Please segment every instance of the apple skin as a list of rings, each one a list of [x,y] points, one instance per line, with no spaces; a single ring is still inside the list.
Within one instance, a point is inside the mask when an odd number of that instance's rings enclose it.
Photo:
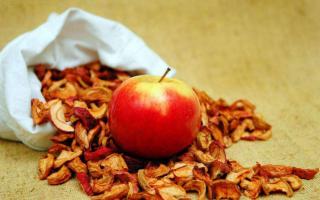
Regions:
[[[139,157],[153,159],[166,158],[175,154],[181,151],[192,143],[198,132],[200,127],[201,121],[200,103],[195,93],[191,88],[181,81],[176,79],[164,78],[159,84],[160,76],[142,75],[130,78],[121,84],[114,92],[109,107],[109,120],[110,130],[116,144],[123,150],[131,154]]]

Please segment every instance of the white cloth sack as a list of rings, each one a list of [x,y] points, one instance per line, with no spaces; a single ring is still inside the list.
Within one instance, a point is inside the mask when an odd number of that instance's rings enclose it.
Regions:
[[[60,69],[87,63],[92,61],[99,60],[104,64],[114,68],[129,70],[141,70],[146,73],[155,75],[159,75],[163,74],[168,65],[155,53],[135,34],[119,23],[96,16],[76,8],[71,8],[59,15],[53,13],[45,23],[34,30],[24,34],[15,39],[11,42],[1,51],[0,58],[0,137],[6,139],[20,141],[33,149],[44,150],[48,148],[50,144],[49,138],[56,131],[50,123],[39,126],[34,126],[31,116],[31,98],[38,98],[43,101],[45,101],[41,93],[41,84],[30,66],[41,63],[46,63],[53,67]],[[176,72],[172,69],[169,76],[173,76]]]

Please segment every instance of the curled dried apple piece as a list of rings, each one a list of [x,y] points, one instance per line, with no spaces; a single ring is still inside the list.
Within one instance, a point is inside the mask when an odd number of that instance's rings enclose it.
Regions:
[[[223,180],[215,180],[212,185],[211,188],[212,196],[216,199],[218,200],[225,199],[237,200],[240,199],[241,194],[239,189],[237,185],[229,181]]]
[[[172,168],[172,172],[175,177],[189,179],[191,180],[193,177],[193,172],[194,164],[190,162],[177,162],[179,163],[175,163],[175,164]]]
[[[106,172],[104,173],[103,173],[102,177],[98,179],[94,179],[93,182],[92,188],[94,193],[95,193],[99,194],[104,192],[108,190],[112,187],[112,184],[114,180],[113,174],[112,176],[111,172]]]
[[[68,82],[66,82],[64,87],[60,87],[52,91],[50,91],[50,88],[52,88],[52,85],[53,87],[55,83],[52,84],[48,91],[50,95],[50,98],[57,98],[63,100],[67,99],[71,97],[75,97],[77,95],[77,91],[74,85]]]
[[[66,120],[64,114],[64,106],[63,106],[61,101],[60,100],[56,102],[50,107],[50,117],[53,124],[57,129],[66,132],[74,132],[74,128],[66,122]]]
[[[119,180],[123,183],[128,183],[129,189],[128,196],[130,196],[135,193],[138,193],[139,191],[139,185],[138,181],[137,176],[136,174],[130,174],[129,172],[122,170],[120,171],[113,171],[112,174]]]
[[[31,111],[32,117],[34,124],[41,124],[47,122],[49,119],[49,111],[47,106],[39,100],[37,99],[32,99],[31,102]]]
[[[105,171],[101,168],[100,163],[101,165],[101,161],[88,161],[87,164],[90,175],[94,178],[98,178],[102,176],[104,172]]]
[[[221,177],[226,174],[230,172],[231,171],[231,167],[227,164],[217,160],[216,160],[210,165],[209,172],[210,176],[212,180],[214,180]]]
[[[69,168],[76,173],[87,173],[87,165],[81,161],[82,160],[78,157],[75,158],[69,162],[67,163],[67,167]]]
[[[162,199],[167,200],[173,200],[175,198],[177,199],[186,197],[186,192],[183,187],[180,186],[175,184],[168,184],[170,185],[161,186],[156,188],[156,193],[160,195]]]
[[[193,170],[193,172],[194,178],[205,182],[206,184],[211,185],[212,183],[212,181],[208,173],[207,172],[207,168],[203,167],[201,167],[195,166]]]
[[[214,159],[224,163],[226,162],[226,156],[224,147],[217,141],[213,141],[213,143],[212,141],[209,147],[209,150],[210,154]]]
[[[64,142],[70,139],[73,139],[74,138],[74,134],[73,133],[59,132],[58,133],[50,138],[51,141],[58,143],[60,142]]]
[[[262,117],[253,116],[252,119],[254,125],[256,129],[261,130],[269,130],[271,129],[271,125],[270,125],[261,118]]]
[[[254,177],[254,178],[250,180],[246,179],[244,179],[241,181],[240,186],[244,191],[243,190],[244,195],[252,199],[256,199],[259,195],[261,191],[262,186],[262,182],[260,178],[258,177]]]
[[[77,142],[83,150],[84,149],[88,149],[89,147],[89,142],[87,134],[87,130],[84,127],[80,122],[78,122],[75,127],[75,138]]]
[[[89,109],[90,114],[96,119],[100,119],[104,117],[107,110],[107,105],[108,104],[104,103],[100,106],[98,107],[93,103],[90,104],[91,108],[92,109]]]
[[[204,104],[202,103],[200,104],[201,118],[201,122],[202,126],[208,126],[209,122],[209,120],[206,108]]]
[[[205,182],[198,180],[191,180],[193,181],[188,181],[187,183],[183,185],[183,188],[187,191],[197,191],[198,193],[198,200],[206,200],[206,186]]]
[[[97,124],[94,128],[89,131],[88,134],[87,139],[88,137],[88,143],[91,144],[96,135],[100,132],[101,127],[100,124]]]
[[[129,188],[127,184],[115,184],[108,190],[103,193],[103,194],[95,196],[92,196],[91,200],[108,200],[121,199],[126,196],[129,190]]]
[[[89,161],[90,160],[98,160],[102,159],[107,156],[111,154],[112,152],[113,154],[113,150],[107,147],[103,146],[102,146],[97,149],[98,150],[92,151],[85,151],[84,155],[85,159],[85,160]]]
[[[170,168],[163,164],[161,164],[157,166],[155,165],[149,165],[146,167],[144,172],[146,176],[158,178],[157,177],[163,176],[169,173],[170,172]]]
[[[276,180],[270,183],[264,183],[262,184],[262,188],[265,194],[268,195],[273,192],[280,192],[284,193],[289,197],[291,197],[293,195],[293,191],[291,187],[286,181],[279,179]]]
[[[292,174],[293,170],[293,168],[288,166],[276,165],[266,164],[268,165],[263,165],[257,164],[256,169],[257,170],[258,170],[259,175],[270,178],[273,178],[280,177]]]
[[[150,183],[155,182],[157,179],[149,177],[146,176],[144,172],[144,169],[139,169],[141,170],[138,170],[137,174],[138,182],[141,188],[151,194],[155,194],[155,193],[154,189],[150,186]]]
[[[101,162],[101,166],[106,167],[108,167],[112,169],[113,170],[128,170],[128,167],[125,161],[121,155],[116,153],[114,153],[110,155],[103,160]]]
[[[60,170],[56,172],[51,174],[51,175],[47,177],[48,184],[53,185],[57,185],[67,182],[71,177],[71,173],[69,169],[65,166],[64,165],[59,169]]]
[[[52,168],[53,168],[54,162],[54,156],[52,154],[48,153],[46,157],[39,160],[38,165],[38,171],[39,179],[42,180],[47,178],[50,173]]]
[[[231,134],[231,138],[233,142],[236,142],[240,140],[242,136],[247,130],[250,131],[254,130],[254,126],[252,120],[250,119],[245,119]]]
[[[254,173],[253,169],[249,169],[243,168],[245,169],[242,169],[238,171],[232,171],[226,176],[226,180],[230,181],[236,184],[237,184],[242,180],[246,178],[253,178],[251,177],[255,174]]]
[[[62,150],[58,157],[56,159],[54,163],[54,168],[58,168],[64,164],[65,163],[72,160],[77,157],[81,155],[82,153],[81,151],[75,152]]]
[[[210,133],[202,131],[200,131],[197,135],[196,139],[197,143],[197,145],[200,149],[205,151],[208,150],[210,144],[212,140]]]
[[[293,171],[292,173],[303,179],[309,180],[314,178],[315,175],[319,172],[319,168],[315,169],[305,169],[293,167]]]
[[[78,107],[74,107],[73,112],[74,110],[74,115],[77,117],[79,117],[83,125],[86,129],[87,130],[91,129],[95,127],[97,123],[97,120],[92,116],[88,110],[89,109]]]
[[[80,90],[79,93],[79,97],[85,101],[98,101],[102,103],[108,103],[111,99],[112,94],[112,90],[109,89],[104,87],[92,87],[84,90]]]
[[[79,182],[82,188],[86,193],[86,194],[90,196],[93,195],[93,191],[91,186],[90,183],[90,179],[87,174],[88,173],[82,172],[80,172],[76,174],[77,179]]]
[[[196,160],[206,165],[210,165],[214,160],[216,160],[213,156],[208,153],[205,153],[199,150],[195,150],[194,153],[194,157],[195,155]]]
[[[49,153],[53,154],[60,153],[62,150],[71,151],[71,148],[69,146],[62,144],[59,143],[55,143],[50,146],[52,147],[49,147],[48,152]]]
[[[293,190],[299,190],[302,186],[302,182],[300,178],[298,176],[294,175],[289,175],[281,177],[281,179],[286,181],[288,184],[289,182],[289,184]]]

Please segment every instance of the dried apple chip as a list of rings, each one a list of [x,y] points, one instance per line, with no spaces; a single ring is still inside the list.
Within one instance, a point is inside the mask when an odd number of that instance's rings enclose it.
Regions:
[[[198,200],[206,200],[206,186],[205,182],[198,180],[194,180],[190,181],[183,185],[183,188],[187,191],[197,191],[198,193]]]
[[[54,156],[52,154],[48,153],[46,157],[39,160],[38,165],[38,171],[39,179],[42,180],[48,178],[46,177],[50,174],[52,167],[53,169],[54,161]]]
[[[289,197],[291,197],[293,195],[293,191],[291,187],[286,181],[279,179],[277,179],[277,180],[271,183],[264,183],[262,184],[262,188],[265,194],[268,195],[272,192],[280,192],[284,193]]]
[[[76,173],[87,173],[87,165],[81,161],[82,160],[78,157],[75,158],[69,162],[67,164],[68,168],[69,168]]]
[[[91,200],[108,200],[121,199],[126,196],[129,190],[129,188],[127,184],[115,184],[108,190],[103,193],[103,194],[95,196],[92,196]]]
[[[65,116],[64,113],[65,111],[64,106],[63,106],[61,101],[59,100],[50,107],[50,117],[53,124],[57,129],[66,132],[74,132],[74,128],[66,122]]]
[[[71,173],[67,167],[63,165],[59,170],[59,171],[56,172],[51,174],[51,175],[47,177],[48,184],[53,185],[57,185],[67,182],[71,177]]]
[[[65,163],[72,160],[77,157],[81,155],[82,153],[81,151],[75,152],[63,150],[61,152],[54,162],[54,168],[58,168],[64,164]]]
[[[229,199],[236,200],[240,199],[241,194],[239,189],[237,185],[229,181],[223,180],[218,180],[214,181],[211,187],[213,197],[218,200],[225,199]]]
[[[90,180],[87,174],[88,173],[82,172],[80,172],[76,174],[76,176],[82,188],[86,193],[86,194],[90,196],[93,195],[93,190],[90,184]]]
[[[110,155],[103,160],[101,162],[101,166],[105,167],[109,167],[113,170],[128,170],[128,167],[126,163],[121,155],[116,153],[114,153]]]

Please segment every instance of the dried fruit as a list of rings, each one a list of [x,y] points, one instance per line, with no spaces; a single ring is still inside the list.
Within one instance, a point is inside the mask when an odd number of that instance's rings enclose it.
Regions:
[[[74,132],[74,128],[66,122],[65,116],[64,113],[65,111],[61,101],[59,101],[55,103],[50,107],[50,117],[52,122],[57,129],[66,132]]]
[[[46,178],[48,178],[46,177],[50,174],[52,167],[53,169],[54,161],[54,156],[52,154],[48,153],[46,157],[39,160],[38,165],[38,171],[39,179],[42,180]]]
[[[56,153],[60,153],[62,150],[71,151],[71,148],[69,146],[59,143],[54,143],[54,145],[53,143],[49,149],[48,148],[48,153],[54,154]]]
[[[58,142],[56,143],[63,142],[64,142],[69,139],[73,139],[74,138],[74,134],[63,132],[58,132],[58,133],[50,138],[52,142]]]
[[[83,163],[79,157],[77,157],[75,158],[69,162],[68,161],[67,167],[69,168],[76,173],[87,173],[87,167],[85,163]]]
[[[87,101],[91,102],[98,101],[102,103],[106,103],[110,101],[111,100],[112,92],[110,89],[103,87],[94,87],[79,91],[79,97],[84,100]]]
[[[94,178],[98,178],[102,176],[104,172],[104,171],[101,167],[100,165],[101,161],[88,161],[87,163],[88,169],[90,173],[90,175]]]
[[[314,177],[319,171],[319,169],[305,169],[293,167],[293,169],[292,173],[303,179],[305,179],[309,180],[313,178],[314,178]]]
[[[80,118],[81,121],[83,125],[86,129],[87,130],[91,129],[95,127],[97,123],[96,119],[92,116],[88,110],[89,109],[78,107],[74,107],[73,111],[75,116]]]
[[[101,146],[103,147],[100,147],[96,150],[92,152],[90,151],[85,151],[84,156],[87,161],[92,160],[99,160],[103,158],[112,153],[113,153],[113,150],[107,147]]]
[[[294,175],[289,175],[281,177],[282,180],[285,180],[288,184],[289,182],[289,184],[293,190],[298,190],[300,189],[302,185],[302,181],[301,180],[298,176]]]
[[[81,155],[82,153],[81,151],[75,152],[63,150],[61,152],[54,162],[54,168],[58,168],[64,164],[65,163]]]
[[[94,179],[93,182],[93,187],[92,185],[93,192],[98,194],[102,193],[106,191],[112,187],[112,184],[114,180],[113,174],[112,176],[111,172],[106,172],[104,173],[103,173],[102,177],[98,179]]]
[[[121,155],[116,153],[114,153],[110,155],[103,160],[101,162],[101,166],[106,167],[108,167],[112,169],[113,170],[127,170],[128,168],[127,164],[126,163]]]
[[[43,103],[37,99],[32,99],[31,102],[31,112],[34,124],[40,124],[44,123],[48,121],[50,117],[49,116],[49,110],[47,106]]]
[[[259,164],[257,165],[258,173],[262,176],[270,178],[274,178],[288,175],[292,174],[293,170],[293,168],[292,167],[277,165],[261,165]]]
[[[246,100],[238,100],[230,105],[222,99],[213,100],[205,92],[194,89],[200,101],[201,109],[201,127],[192,145],[181,153],[166,160],[152,161],[135,158],[125,154],[114,143],[108,122],[108,106],[112,93],[122,82],[130,77],[128,73],[115,70],[102,66],[98,61],[88,64],[63,70],[50,69],[43,65],[37,65],[35,71],[42,84],[42,93],[47,102],[42,102],[36,98],[31,100],[31,112],[34,124],[41,124],[50,120],[58,130],[56,134],[51,137],[52,145],[48,150],[48,154],[39,160],[39,179],[47,179],[48,183],[52,185],[62,184],[70,179],[73,172],[85,193],[90,196],[96,194],[92,199],[131,199],[164,200],[189,199],[186,191],[197,191],[199,200],[206,199],[206,194],[209,199],[240,199],[241,192],[246,196],[252,199],[258,198],[261,193],[269,194],[277,192],[284,193],[288,196],[292,196],[293,192],[302,188],[302,179],[311,179],[318,173],[319,169],[306,169],[277,165],[260,165],[259,163],[251,168],[245,168],[235,161],[227,159],[225,149],[240,140],[268,140],[271,136],[271,126],[255,113],[255,106]]]
[[[248,169],[244,168],[238,171],[232,171],[226,176],[226,180],[230,181],[236,184],[237,184],[242,180],[246,178],[253,178],[251,177],[255,174],[254,173],[253,169]]]
[[[290,186],[286,181],[280,179],[276,179],[278,180],[271,182],[273,183],[264,183],[262,184],[262,188],[265,194],[268,195],[272,192],[281,192],[285,193],[288,197],[291,197],[293,194],[292,188]]]
[[[215,181],[214,181],[211,187],[213,197],[218,200],[223,199],[229,199],[236,200],[240,199],[240,191],[237,185],[231,182],[224,180],[217,180]]]
[[[244,195],[252,199],[256,199],[259,195],[261,191],[262,186],[262,182],[260,178],[256,177],[250,180],[246,179],[241,180],[240,186],[244,191]]]
[[[64,183],[68,181],[71,177],[71,173],[69,169],[65,166],[64,165],[59,169],[60,170],[56,172],[51,174],[51,175],[47,177],[48,184],[52,185],[56,185]]]
[[[89,147],[89,142],[87,134],[87,131],[80,122],[78,122],[75,127],[75,138],[77,142],[83,150],[84,149],[88,149]]]
[[[212,180],[213,180],[217,179],[230,172],[231,171],[231,167],[227,164],[217,160],[215,160],[211,165],[209,169],[209,173]]]
[[[157,193],[163,198],[161,199],[168,200],[173,200],[175,198],[177,199],[186,197],[186,192],[183,187],[180,186],[175,184],[169,184],[169,185],[158,187],[156,189]]]
[[[206,200],[206,186],[205,182],[198,180],[194,180],[190,181],[183,185],[183,188],[187,191],[197,191],[198,193],[198,200]]]
[[[93,191],[91,186],[90,184],[90,180],[87,174],[88,173],[82,172],[78,173],[76,173],[77,180],[78,180],[82,188],[86,193],[86,194],[90,196],[93,195]]]
[[[146,176],[158,178],[157,177],[163,176],[169,173],[170,170],[171,169],[163,164],[158,165],[160,166],[147,166],[144,172]]]
[[[109,200],[120,199],[126,196],[128,192],[129,188],[127,184],[115,184],[117,185],[113,185],[110,190],[105,191],[103,194],[95,196],[92,196],[91,200]]]
[[[103,118],[107,110],[107,105],[108,104],[104,103],[99,107],[98,107],[93,103],[90,104],[92,108],[89,111],[92,116],[96,119],[98,119]]]

